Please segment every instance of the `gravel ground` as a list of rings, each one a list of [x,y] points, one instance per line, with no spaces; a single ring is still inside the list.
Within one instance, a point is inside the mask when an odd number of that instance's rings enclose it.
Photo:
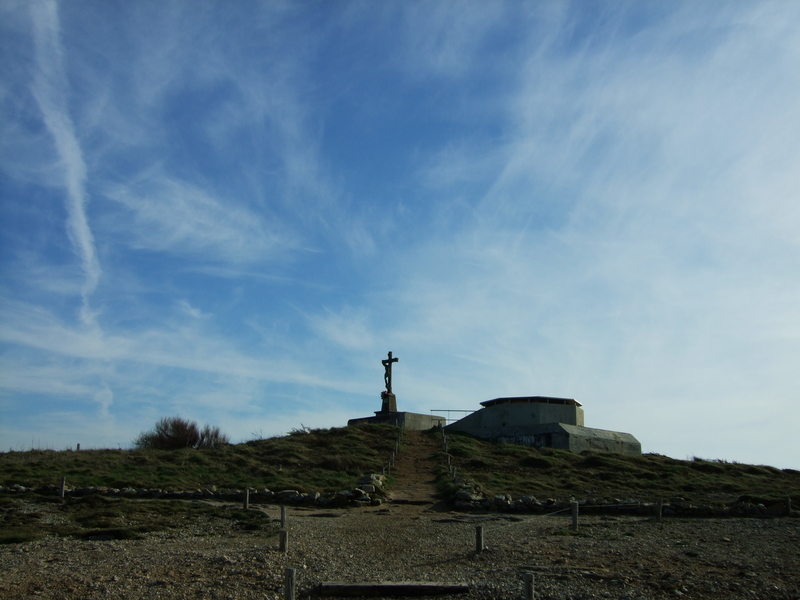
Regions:
[[[289,553],[279,553],[276,533],[234,531],[230,521],[206,518],[180,529],[148,535],[139,540],[90,541],[50,537],[32,543],[0,546],[0,598],[103,598],[126,599],[161,598],[281,598],[285,568],[297,568],[298,598],[317,597],[320,582],[433,581],[470,584],[470,592],[453,597],[475,599],[523,599],[522,573],[534,572],[537,599],[613,598],[775,598],[800,599],[800,519],[670,519],[582,517],[580,532],[571,533],[569,516],[552,517],[454,513],[433,505],[388,504],[378,508],[329,510],[289,509]],[[475,525],[483,525],[487,547],[480,555],[475,552]],[[278,517],[278,507],[266,507],[270,515]]]
[[[205,517],[166,532],[150,534],[139,540],[102,541],[50,538],[27,544],[0,546],[0,598],[111,599],[281,599],[285,568],[297,569],[298,598],[318,598],[320,582],[430,581],[469,584],[469,593],[449,597],[475,600],[524,599],[523,573],[534,573],[537,598],[559,600],[601,598],[650,599],[676,598],[721,599],[800,599],[800,518],[700,519],[582,516],[580,530],[572,533],[570,514],[552,516],[458,513],[433,500],[436,440],[409,431],[395,471],[398,482],[390,492],[394,502],[373,509],[289,509],[289,553],[279,552],[277,532],[242,532],[228,519]],[[45,519],[59,516],[53,504],[31,507]],[[486,549],[476,554],[476,526],[483,526]],[[277,519],[281,510],[274,506],[263,509]]]

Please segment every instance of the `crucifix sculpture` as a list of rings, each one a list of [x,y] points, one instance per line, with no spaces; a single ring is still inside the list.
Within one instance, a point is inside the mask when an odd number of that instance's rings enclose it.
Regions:
[[[392,392],[392,363],[400,361],[398,360],[400,359],[392,357],[392,353],[390,350],[388,353],[388,358],[381,361],[385,369],[384,380],[385,378],[386,393],[391,394]]]

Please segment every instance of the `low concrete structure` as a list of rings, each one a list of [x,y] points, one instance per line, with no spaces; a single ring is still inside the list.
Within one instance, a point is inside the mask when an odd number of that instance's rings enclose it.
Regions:
[[[435,427],[444,427],[446,424],[446,418],[438,416],[408,412],[399,412],[376,412],[375,416],[352,419],[348,420],[348,426],[376,423],[387,423],[408,430],[426,430]]]
[[[426,430],[435,427],[445,427],[447,418],[438,416],[408,412],[397,411],[397,403],[395,394],[386,392],[381,393],[382,404],[381,411],[376,412],[375,416],[352,419],[348,420],[348,426],[375,423],[387,423],[404,429],[413,430]]]
[[[468,433],[479,438],[495,441],[522,444],[535,447],[549,447],[579,452],[587,450],[631,454],[641,454],[641,443],[631,434],[584,427],[584,413],[580,403],[572,399],[537,396],[500,398],[481,402],[483,408],[448,426],[448,430]]]

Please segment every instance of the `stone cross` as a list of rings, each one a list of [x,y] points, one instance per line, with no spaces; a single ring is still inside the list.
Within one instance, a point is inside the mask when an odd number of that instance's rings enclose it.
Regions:
[[[388,358],[381,361],[385,369],[384,379],[385,379],[386,392],[390,394],[392,393],[392,363],[400,361],[398,360],[400,359],[392,357],[392,353],[390,350],[388,353]]]

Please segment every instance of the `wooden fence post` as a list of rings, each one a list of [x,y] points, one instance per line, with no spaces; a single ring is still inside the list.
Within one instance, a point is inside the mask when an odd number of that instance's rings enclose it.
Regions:
[[[579,527],[578,522],[578,502],[571,502],[572,514],[572,531],[578,531]]]
[[[280,519],[281,529],[286,529],[287,525],[287,511],[286,506],[281,506],[280,509]]]
[[[285,528],[279,531],[279,551],[284,553],[288,553],[288,532]]]
[[[295,600],[296,588],[296,569],[290,568],[286,568],[285,572],[284,585],[284,600]]]
[[[663,514],[663,500],[659,499],[656,504],[656,519],[661,519]]]
[[[524,585],[524,590],[525,600],[534,600],[535,595],[534,590],[534,573],[523,573]]]
[[[484,548],[484,533],[483,526],[479,525],[476,528],[476,553],[480,554]]]
[[[792,504],[791,496],[787,496],[786,499],[786,512],[787,516],[791,516]]]
[[[63,477],[61,479],[59,493],[59,497],[62,499],[66,498],[65,497],[65,485],[66,479],[67,478]]]
[[[244,496],[243,505],[244,510],[249,510],[249,496],[250,492],[249,488],[245,488],[244,492]]]

